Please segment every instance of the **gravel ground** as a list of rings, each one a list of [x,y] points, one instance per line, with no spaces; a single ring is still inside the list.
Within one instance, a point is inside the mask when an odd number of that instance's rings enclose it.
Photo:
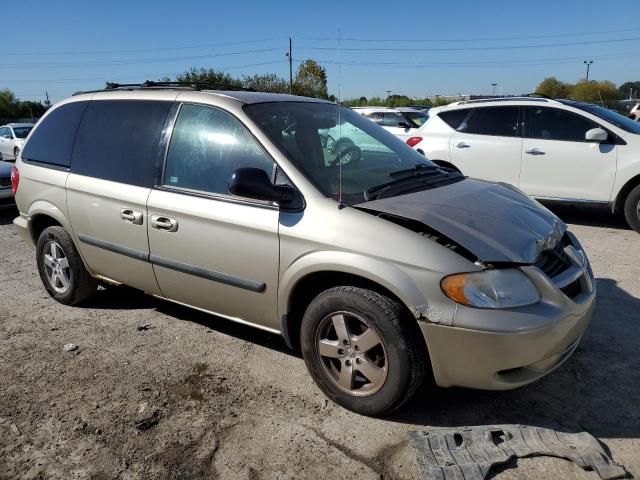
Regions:
[[[487,392],[426,387],[397,414],[382,420],[355,415],[328,402],[312,382],[299,355],[288,350],[279,337],[161,301],[127,288],[103,290],[88,307],[67,307],[53,302],[42,287],[36,269],[33,250],[19,239],[11,224],[15,211],[0,212],[0,242],[4,253],[0,268],[0,478],[183,479],[212,478],[280,479],[419,478],[418,467],[406,433],[427,428],[498,424],[526,424],[570,432],[587,431],[598,437],[630,474],[640,478],[640,357],[637,346],[640,317],[640,236],[605,213],[567,208],[556,210],[586,246],[598,280],[598,304],[595,317],[579,349],[561,369],[533,385],[510,392]],[[493,473],[496,479],[547,478],[598,479],[596,472],[586,472],[568,461],[543,456],[511,462]],[[79,349],[65,353],[64,344],[75,343]]]

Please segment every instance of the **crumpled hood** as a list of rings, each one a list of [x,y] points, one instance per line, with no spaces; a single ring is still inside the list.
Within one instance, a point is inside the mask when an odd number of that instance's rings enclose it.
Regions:
[[[567,229],[566,225],[548,210],[518,190],[505,184],[494,183],[473,179],[467,179],[448,185],[405,195],[360,203],[356,207],[419,221],[455,241],[484,262],[499,262],[534,263],[541,251],[554,247]]]

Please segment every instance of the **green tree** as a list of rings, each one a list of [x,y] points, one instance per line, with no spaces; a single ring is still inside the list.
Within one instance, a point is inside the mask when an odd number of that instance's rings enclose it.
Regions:
[[[612,82],[608,81],[581,81],[572,87],[569,94],[570,99],[593,103],[604,101],[618,100],[620,97],[620,92]]]
[[[322,98],[328,98],[327,79],[326,70],[319,64],[315,60],[307,59],[299,65],[294,81],[293,90],[295,94],[311,97]]]
[[[536,87],[535,92],[545,95],[552,98],[568,98],[572,86],[566,83],[561,81],[554,77],[547,77]]]
[[[9,120],[21,118],[38,118],[43,115],[47,108],[42,104],[38,102],[28,101],[21,101],[16,97],[14,93],[7,89],[0,90],[0,119]]]
[[[640,81],[630,81],[624,83],[618,87],[620,94],[622,98],[629,98],[632,89],[633,91],[633,98],[637,98],[640,94]]]
[[[193,67],[192,68],[183,73],[176,76],[176,81],[183,82],[204,83],[214,85],[225,85],[235,87],[242,87],[242,81],[233,77],[227,73],[215,70],[211,68],[207,69],[203,68],[197,69]]]
[[[289,82],[275,74],[255,74],[250,76],[243,75],[242,80],[242,86],[245,88],[249,88],[258,91],[276,93],[289,93]]]

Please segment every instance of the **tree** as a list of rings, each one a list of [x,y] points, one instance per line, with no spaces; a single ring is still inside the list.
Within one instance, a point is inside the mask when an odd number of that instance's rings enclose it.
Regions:
[[[242,86],[245,88],[249,88],[258,91],[276,93],[289,93],[289,82],[275,74],[255,74],[251,76],[242,75]]]
[[[16,97],[14,93],[7,89],[3,90],[0,90],[0,118],[6,120],[25,118],[39,118],[48,109],[44,105],[38,102],[28,101],[21,101]]]
[[[535,92],[545,95],[552,98],[568,98],[571,85],[561,81],[554,77],[547,77],[536,87]]]
[[[235,87],[241,87],[242,83],[240,80],[233,77],[227,73],[215,70],[211,68],[207,69],[203,68],[197,69],[193,67],[185,72],[176,76],[176,81],[183,82],[203,83],[215,85],[225,85]]]
[[[299,65],[294,81],[293,88],[294,93],[300,95],[319,98],[328,98],[327,79],[326,70],[314,60],[307,59]]]
[[[580,81],[570,90],[569,97],[570,99],[593,103],[604,101],[618,100],[620,97],[620,92],[612,82],[608,81]]]
[[[628,98],[633,89],[633,98],[637,98],[640,94],[640,81],[630,81],[626,82],[619,86],[619,90],[622,98]]]

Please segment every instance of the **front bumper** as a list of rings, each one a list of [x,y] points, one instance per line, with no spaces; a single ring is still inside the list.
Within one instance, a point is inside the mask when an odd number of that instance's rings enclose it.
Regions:
[[[594,277],[586,258],[580,268],[572,267],[556,277],[550,278],[534,266],[520,268],[537,287],[541,295],[541,301],[535,305],[511,310],[493,310],[470,308],[457,304],[453,326],[442,325],[420,321],[419,324],[428,347],[436,383],[443,387],[457,386],[493,390],[506,390],[528,384],[546,375],[562,364],[576,349],[593,315],[596,294]],[[579,285],[579,289],[567,290],[566,283]]]

